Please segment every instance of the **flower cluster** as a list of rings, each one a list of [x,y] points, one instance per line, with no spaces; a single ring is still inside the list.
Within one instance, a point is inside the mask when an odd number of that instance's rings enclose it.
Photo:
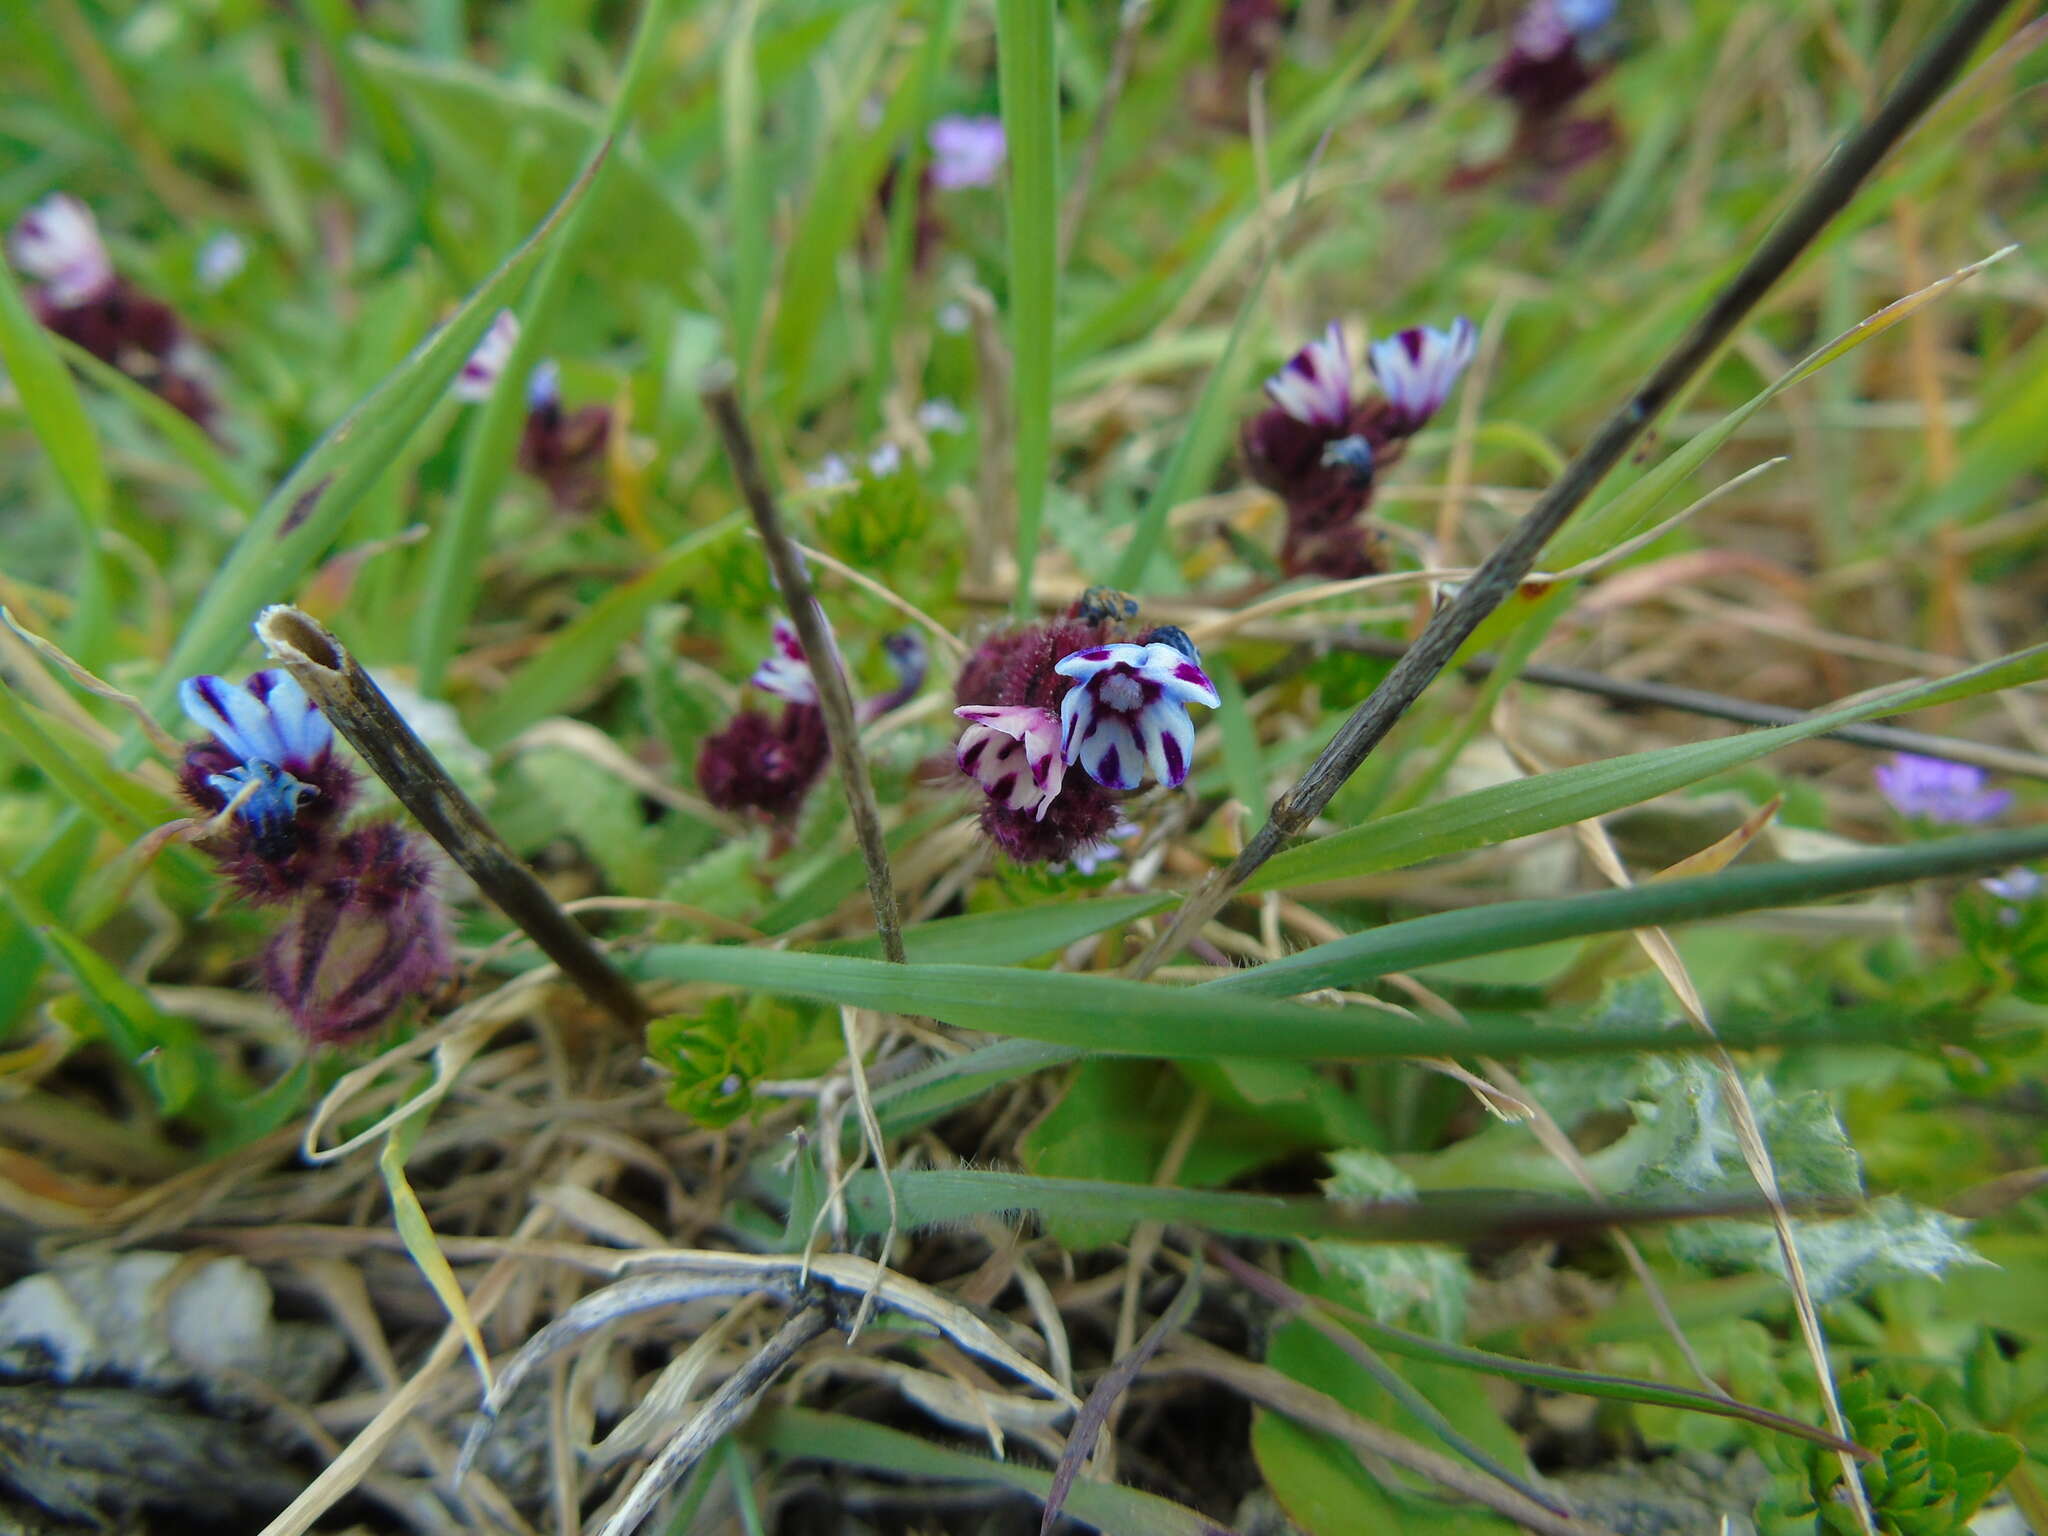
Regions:
[[[1192,761],[1193,729],[1189,704],[1217,707],[1220,700],[1187,635],[1171,627],[1155,628],[1131,640],[1122,640],[1123,619],[1136,611],[1125,599],[1107,615],[1100,601],[1086,596],[1066,618],[993,634],[968,660],[956,685],[957,716],[967,723],[956,745],[957,767],[984,790],[981,825],[994,844],[1020,863],[1105,857],[1124,828],[1116,794],[1138,789],[1148,774],[1168,788],[1184,783]]]
[[[1993,820],[2009,808],[2014,798],[2011,791],[1990,789],[1984,768],[1899,752],[1873,771],[1879,791],[1902,816],[1939,825],[1974,825]]]
[[[728,812],[754,811],[785,827],[793,821],[829,759],[830,745],[813,672],[793,624],[779,618],[773,626],[771,650],[749,680],[752,686],[784,701],[779,719],[752,708],[743,709],[722,729],[701,743],[696,773],[699,788],[711,804]],[[898,684],[887,693],[861,702],[856,713],[864,724],[907,702],[922,686],[929,663],[925,642],[915,631],[904,630],[885,637],[884,651]]]
[[[389,821],[342,830],[340,822],[359,790],[356,776],[335,754],[332,728],[293,679],[279,670],[256,672],[243,686],[213,675],[190,678],[180,688],[185,713],[209,738],[189,745],[178,776],[186,798],[212,819],[206,837],[220,870],[250,904],[290,909],[263,957],[263,979],[307,1039],[317,1044],[346,1042],[374,1030],[408,1000],[433,988],[450,970],[446,922],[434,885],[434,863],[412,835]]]
[[[1516,127],[1508,154],[1486,166],[1461,172],[1456,182],[1467,187],[1485,182],[1516,163],[1533,169],[1543,177],[1534,190],[1545,195],[1561,176],[1613,149],[1620,136],[1612,115],[1573,115],[1574,104],[1605,72],[1607,66],[1599,51],[1599,37],[1613,18],[1614,0],[1530,0],[1511,30],[1508,51],[1492,71],[1491,87],[1516,109]]]
[[[610,442],[613,416],[608,406],[593,403],[570,412],[561,402],[559,365],[552,359],[543,359],[529,374],[526,386],[527,413],[518,448],[519,469],[545,485],[557,507],[565,511],[590,511],[603,500],[606,486],[606,457]],[[519,336],[519,321],[511,311],[501,311],[459,372],[452,391],[458,399],[474,403],[489,399],[508,365]]]
[[[1377,536],[1365,521],[1378,473],[1398,458],[1406,442],[1442,407],[1473,354],[1476,338],[1471,322],[1459,316],[1446,330],[1413,326],[1372,345],[1368,362],[1379,391],[1376,399],[1355,398],[1351,357],[1341,326],[1333,322],[1265,383],[1271,406],[1245,423],[1240,447],[1252,478],[1281,497],[1288,517],[1280,560],[1284,572],[1344,580],[1382,569]]]
[[[58,193],[31,208],[15,225],[8,245],[15,266],[37,285],[28,296],[41,324],[132,378],[202,426],[209,425],[217,404],[202,374],[200,352],[169,305],[140,292],[116,273],[92,213],[81,201]]]

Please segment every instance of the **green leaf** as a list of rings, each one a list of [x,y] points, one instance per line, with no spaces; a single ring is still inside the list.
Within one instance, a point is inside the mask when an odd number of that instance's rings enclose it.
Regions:
[[[498,747],[538,721],[569,708],[601,684],[650,611],[680,592],[704,551],[738,531],[746,522],[745,515],[735,513],[687,536],[665,553],[659,563],[624,585],[607,592],[556,633],[500,687],[475,724],[475,738],[485,747]]]
[[[1382,872],[1564,826],[1653,798],[1845,725],[1961,700],[2048,677],[2048,644],[1941,678],[1820,713],[1795,723],[1715,740],[1623,756],[1514,781],[1381,818],[1277,854],[1246,883],[1248,892],[1285,889]]]
[[[11,378],[32,431],[50,459],[73,510],[82,551],[79,608],[70,638],[70,648],[89,664],[97,664],[111,625],[110,558],[101,541],[110,521],[112,487],[98,442],[76,385],[51,336],[35,318],[5,262],[0,262],[0,371]]]
[[[1058,203],[1059,89],[1056,59],[1056,7],[1043,0],[997,0],[997,45],[1001,107],[1007,149],[1006,208],[1009,254],[1008,312],[1012,355],[1013,449],[1016,581],[1012,612],[1020,620],[1033,616],[1031,591],[1051,461],[1052,396],[1057,312],[1059,207]]]
[[[651,895],[658,882],[653,843],[648,834],[638,792],[631,786],[604,773],[582,754],[558,747],[541,747],[520,754],[516,773],[537,794],[547,810],[553,834],[572,836],[620,893],[639,896]]]
[[[2048,856],[2048,829],[2036,829],[1958,837],[1839,858],[1734,869],[1713,877],[1679,880],[1550,900],[1515,901],[1390,924],[1205,984],[1199,991],[1287,995],[1329,987],[1353,987],[1388,973],[1565,939],[1801,904],[1917,880],[1988,873]],[[1556,1032],[1552,1032],[1544,1049],[1554,1049]]]
[[[231,462],[208,432],[170,404],[120,371],[64,338],[52,336],[64,359],[148,426],[223,502],[246,515],[254,515],[259,504],[238,467]]]
[[[591,231],[605,228],[607,245],[616,244],[619,234],[591,217],[602,193],[618,178],[625,156],[612,152],[626,129],[640,84],[654,64],[672,0],[642,0],[641,16],[608,116],[594,134],[583,176],[588,195],[568,212],[527,296],[521,331],[497,387],[478,408],[465,442],[453,503],[429,544],[426,589],[419,612],[413,647],[421,691],[433,697],[442,693],[446,670],[471,616],[481,584],[491,513],[511,469],[527,413],[525,384],[550,342],[556,310],[565,302],[583,242]],[[637,626],[642,609],[634,610],[617,637],[620,646]]]
[[[1063,949],[1072,943],[1161,910],[1173,902],[1171,895],[1156,892],[1067,902],[1050,902],[1034,906],[936,920],[907,927],[902,931],[908,960],[917,964],[962,962],[996,966],[1017,964]],[[873,958],[881,956],[879,937],[869,937],[821,944],[818,952]]]
[[[763,1447],[791,1459],[844,1465],[916,1480],[994,1484],[1022,1491],[1042,1501],[1052,1488],[1049,1473],[957,1450],[861,1419],[782,1406],[753,1414],[744,1433]],[[1082,1479],[1067,1494],[1065,1514],[1115,1536],[1216,1536],[1217,1526],[1205,1517],[1157,1496],[1116,1485]]]

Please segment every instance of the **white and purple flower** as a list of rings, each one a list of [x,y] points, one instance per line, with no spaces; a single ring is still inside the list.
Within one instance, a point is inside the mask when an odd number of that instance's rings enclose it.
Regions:
[[[225,798],[248,829],[257,852],[273,859],[288,855],[294,843],[293,822],[302,803],[322,793],[312,780],[321,775],[331,755],[334,731],[295,680],[279,669],[254,673],[246,687],[212,674],[189,678],[180,687],[180,702],[191,722],[211,734],[236,764],[205,776],[205,784]]]
[[[1476,346],[1476,332],[1470,321],[1460,315],[1445,331],[1429,327],[1410,327],[1372,345],[1369,354],[1370,367],[1389,408],[1390,416],[1403,434],[1418,431],[1447,400],[1460,375],[1472,359]]]
[[[1053,670],[1076,681],[1061,702],[1061,756],[1078,765],[1106,789],[1131,790],[1141,785],[1147,767],[1163,786],[1176,787],[1185,781],[1191,763],[1194,729],[1187,705],[1220,706],[1218,691],[1194,659],[1173,644],[1158,640],[1145,644],[1113,643],[1076,652],[1058,661]]]
[[[771,652],[749,679],[752,685],[792,703],[815,706],[819,699],[816,683],[799,637],[790,620],[778,618],[773,627]]]
[[[990,797],[1016,811],[1029,811],[1040,821],[1062,788],[1066,765],[1061,749],[1062,721],[1049,711],[1031,705],[1011,706],[962,706],[953,713],[969,723],[958,742],[955,758],[962,772],[975,779]]]
[[[1284,413],[1305,425],[1340,431],[1349,423],[1353,408],[1351,357],[1340,324],[1332,321],[1321,337],[1303,346],[1281,369],[1265,380],[1265,392]]]
[[[1982,768],[1901,752],[1873,771],[1878,789],[1901,815],[1943,825],[1975,825],[1995,819],[2012,804],[2012,791],[1987,788],[1987,774]]]
[[[520,335],[520,322],[511,310],[501,310],[494,319],[484,336],[463,365],[452,387],[455,399],[476,404],[489,398],[506,368]]]
[[[940,190],[951,190],[992,184],[1000,173],[1007,152],[1004,131],[1000,118],[988,116],[947,116],[932,122],[926,137],[931,153],[930,169],[931,185]]]
[[[67,310],[104,297],[116,282],[113,267],[91,211],[79,199],[59,192],[28,210],[15,225],[10,243],[13,260],[24,274],[42,284],[50,301]]]

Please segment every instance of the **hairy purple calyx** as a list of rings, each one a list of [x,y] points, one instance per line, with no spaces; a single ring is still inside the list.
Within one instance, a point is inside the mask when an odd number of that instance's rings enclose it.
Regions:
[[[755,811],[781,824],[793,821],[829,759],[830,745],[815,679],[795,627],[782,617],[773,624],[770,652],[749,679],[752,686],[786,701],[779,719],[746,708],[700,745],[696,774],[700,790],[713,805],[728,812]],[[884,652],[898,684],[889,692],[857,704],[856,715],[863,725],[908,701],[924,685],[929,657],[922,637],[909,630],[893,633],[884,640]]]

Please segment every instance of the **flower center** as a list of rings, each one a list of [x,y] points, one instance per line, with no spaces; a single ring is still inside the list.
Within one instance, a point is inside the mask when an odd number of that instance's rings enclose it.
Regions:
[[[1103,678],[1097,689],[1100,700],[1107,708],[1120,713],[1133,713],[1143,705],[1144,689],[1139,680],[1123,671],[1116,671]]]

